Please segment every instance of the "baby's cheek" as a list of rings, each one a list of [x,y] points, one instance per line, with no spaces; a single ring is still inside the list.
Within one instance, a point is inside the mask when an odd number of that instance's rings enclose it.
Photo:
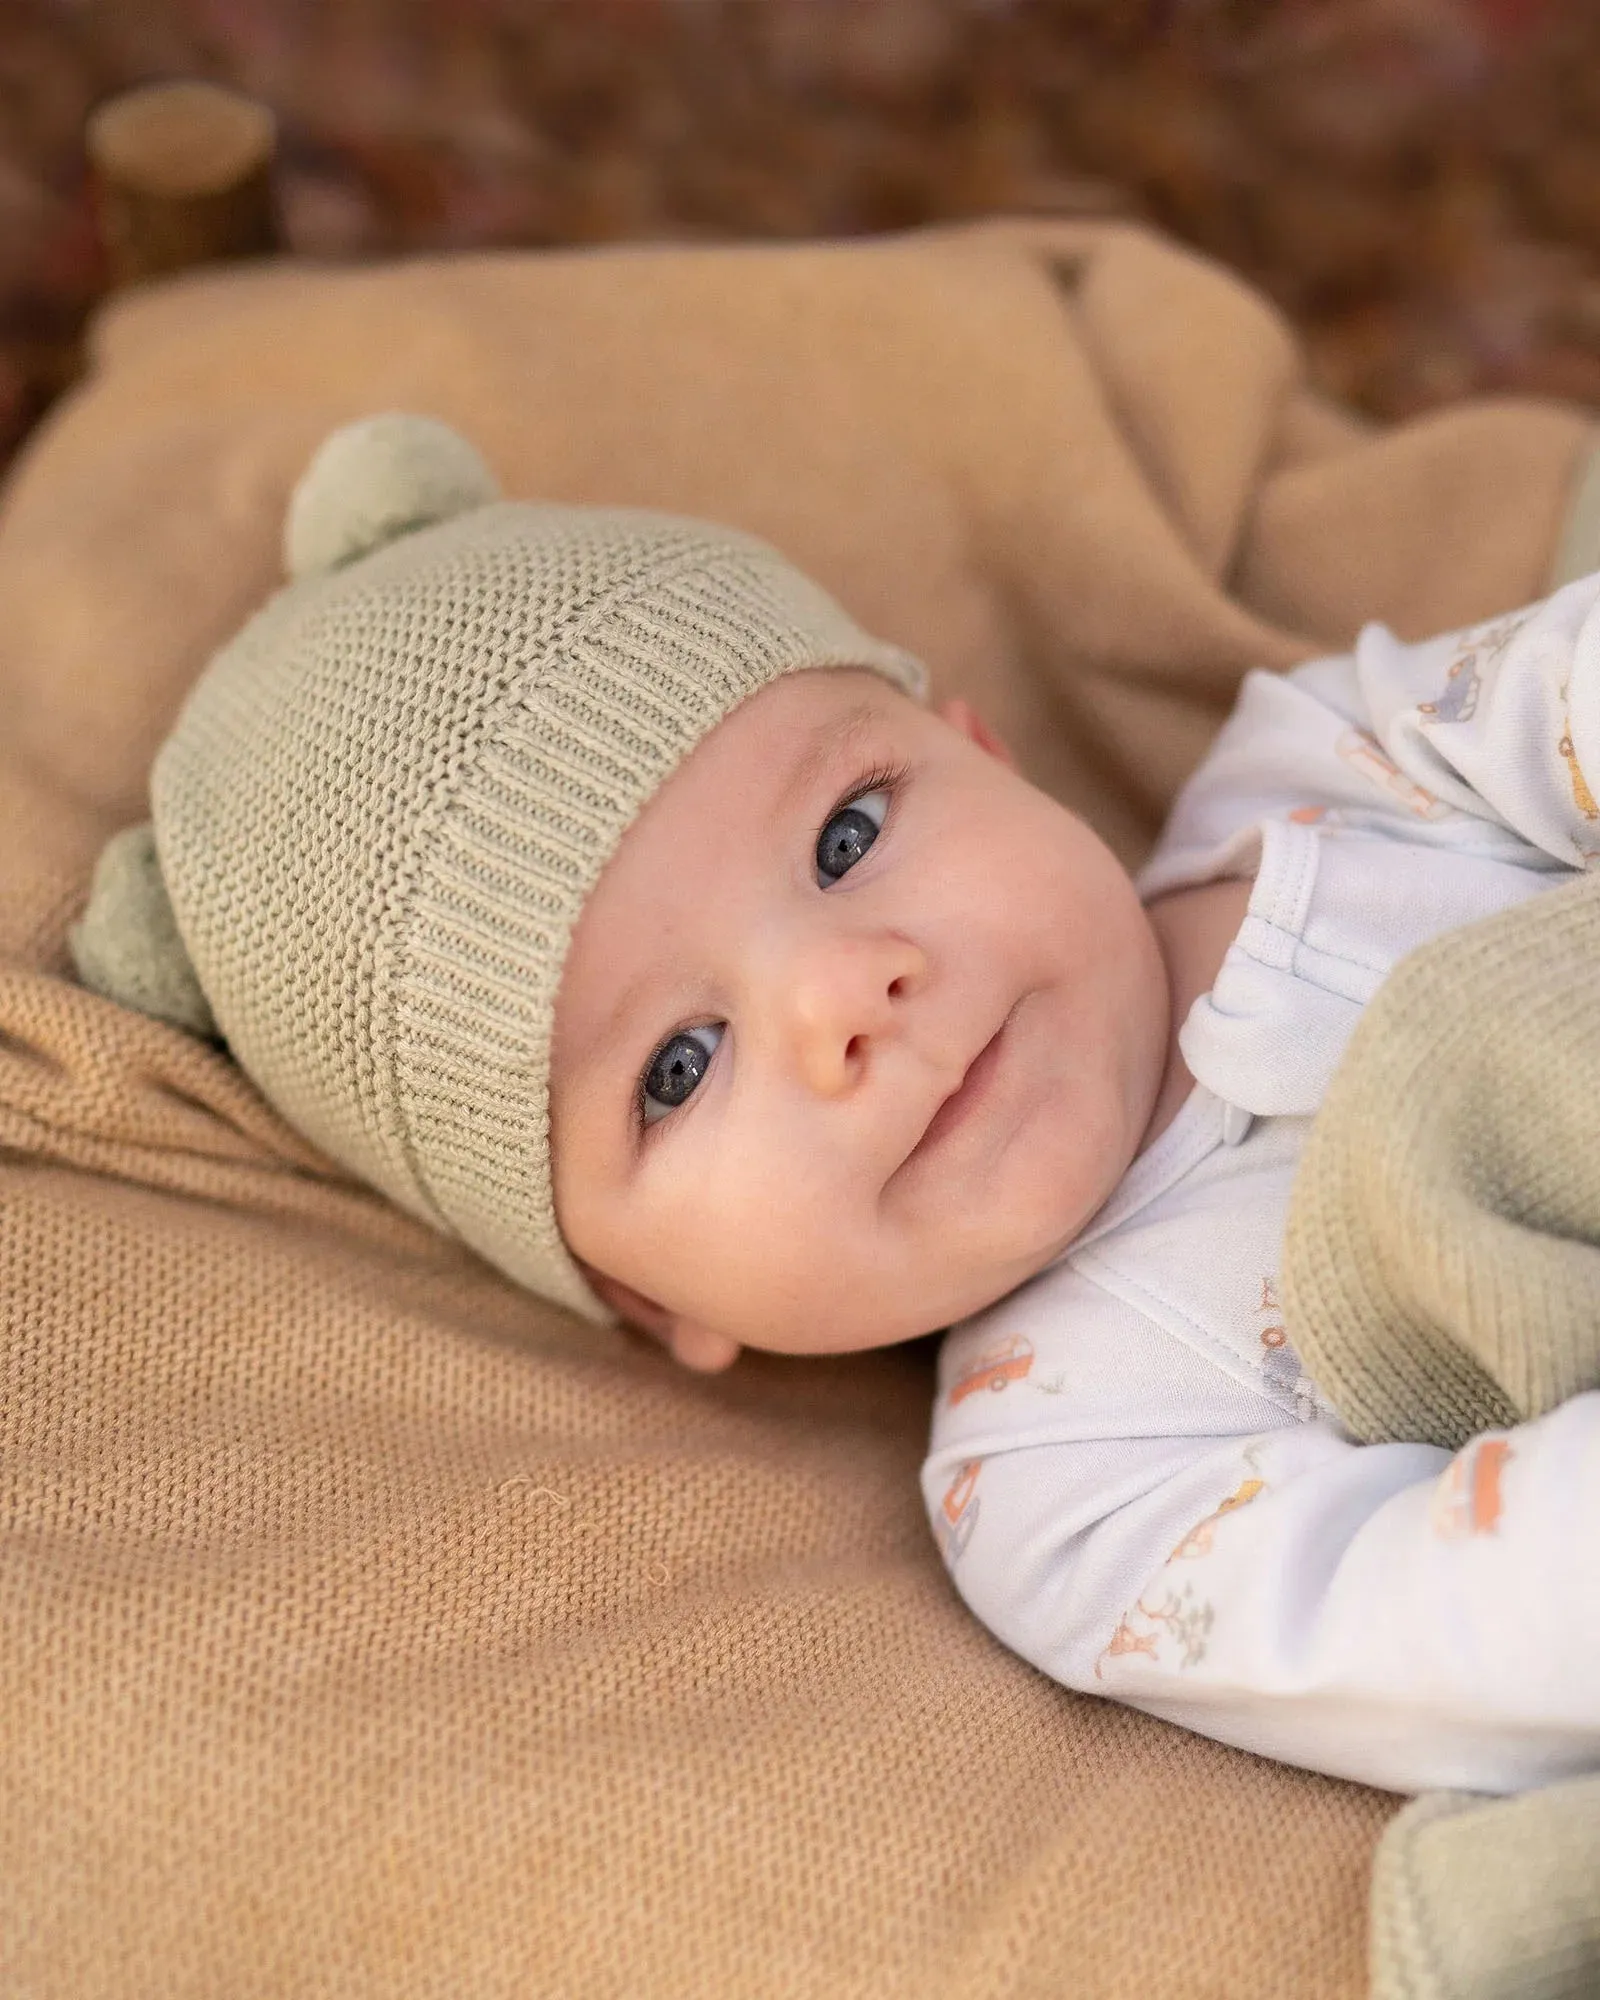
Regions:
[[[832,1323],[871,1293],[891,1245],[874,1201],[849,1174],[846,1162],[829,1158],[816,1132],[784,1124],[769,1103],[766,1114],[734,1129],[727,1119],[712,1122],[673,1158],[663,1155],[652,1234],[671,1267],[678,1308],[719,1326],[767,1336],[794,1352],[819,1345],[818,1327]]]
[[[685,1284],[700,1296],[703,1317],[751,1339],[802,1351],[817,1340],[815,1328],[837,1314],[839,1298],[847,1298],[870,1273],[870,1262],[862,1270],[855,1240],[846,1232],[816,1228],[814,1217],[799,1204],[768,1198],[731,1200],[714,1231],[700,1238],[699,1255],[682,1271]]]

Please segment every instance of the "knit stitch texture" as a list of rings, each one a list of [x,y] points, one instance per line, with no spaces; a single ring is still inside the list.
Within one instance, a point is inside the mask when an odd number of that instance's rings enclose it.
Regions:
[[[1537,1416],[1600,1380],[1600,1159],[1590,1127],[1600,1072],[1600,1018],[1592,998],[1600,950],[1600,879],[1588,875],[1496,916],[1433,940],[1397,966],[1362,1016],[1313,1126],[1294,1187],[1282,1266],[1286,1327],[1298,1353],[1356,1435],[1367,1441],[1418,1440],[1457,1449],[1477,1433]]]

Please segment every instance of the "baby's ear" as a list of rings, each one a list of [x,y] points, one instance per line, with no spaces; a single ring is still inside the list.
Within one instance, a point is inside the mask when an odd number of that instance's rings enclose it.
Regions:
[[[737,1359],[741,1351],[740,1345],[729,1336],[705,1326],[669,1316],[670,1328],[664,1337],[669,1350],[680,1364],[697,1372],[713,1373],[725,1370]]]
[[[941,718],[963,735],[1012,770],[1018,769],[1016,759],[1006,743],[967,702],[959,698],[951,698],[940,704],[937,711]]]
[[[741,1346],[729,1336],[674,1315],[652,1299],[580,1262],[580,1267],[592,1290],[627,1322],[659,1341],[680,1364],[697,1372],[719,1373],[737,1360]]]

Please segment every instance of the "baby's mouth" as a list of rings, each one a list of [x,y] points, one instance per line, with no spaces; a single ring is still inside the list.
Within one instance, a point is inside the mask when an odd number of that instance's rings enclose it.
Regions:
[[[994,1034],[969,1063],[961,1082],[938,1106],[922,1135],[905,1159],[904,1165],[932,1150],[950,1133],[965,1123],[978,1110],[989,1094],[989,1087],[999,1065],[1005,1037],[1019,1005],[1017,1001]]]

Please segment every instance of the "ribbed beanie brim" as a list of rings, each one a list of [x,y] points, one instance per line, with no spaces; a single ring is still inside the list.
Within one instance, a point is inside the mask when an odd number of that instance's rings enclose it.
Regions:
[[[156,841],[175,917],[218,1025],[238,1062],[282,1113],[335,1159],[412,1212],[457,1235],[517,1281],[592,1318],[609,1319],[564,1247],[553,1210],[548,1071],[554,1004],[569,941],[587,895],[638,810],[707,732],[751,693],[789,671],[828,666],[866,666],[920,696],[926,679],[915,659],[866,635],[828,596],[760,541],[704,523],[640,512],[494,503],[402,538],[345,568],[289,585],[208,666],[156,761],[151,789]]]

